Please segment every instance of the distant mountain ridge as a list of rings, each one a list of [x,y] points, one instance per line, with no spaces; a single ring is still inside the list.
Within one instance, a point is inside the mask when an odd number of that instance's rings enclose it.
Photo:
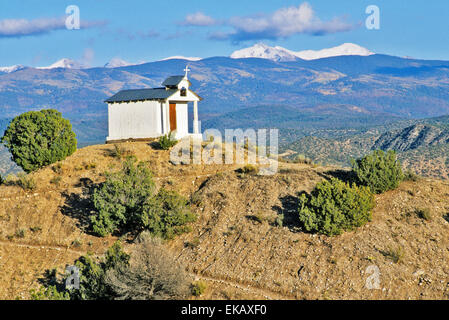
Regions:
[[[275,61],[294,61],[299,58],[305,60],[314,60],[331,57],[351,55],[367,56],[375,54],[374,53],[358,45],[351,43],[345,43],[336,47],[319,50],[307,50],[296,52],[284,48],[279,46],[271,47],[262,43],[258,43],[251,47],[239,50],[232,53],[230,57],[235,59],[248,58],[258,58],[267,59]],[[87,69],[89,66],[69,58],[62,58],[49,66],[41,67],[36,67],[36,69],[53,69],[57,68],[76,69]],[[104,65],[105,68],[116,68],[133,65],[143,64],[144,62],[134,64],[117,57],[115,57]],[[159,60],[160,61],[174,60],[199,61],[203,59],[199,57],[188,57],[180,55],[175,55]],[[21,65],[16,65],[7,67],[0,67],[0,72],[10,73],[26,68]]]
[[[44,70],[61,68],[64,69],[74,69],[78,70],[94,68],[72,59],[67,58],[63,58],[48,66],[40,67],[35,67],[34,69]],[[107,68],[117,68],[135,65],[143,64],[145,62],[137,63],[132,63],[119,58],[113,58],[102,67]],[[12,66],[4,67],[0,67],[0,72],[7,73],[12,73],[21,70],[25,68],[34,68],[21,65],[14,65]],[[176,60],[195,61],[199,61],[203,58],[195,57],[172,56],[158,61]]]
[[[266,122],[268,118],[263,119],[271,110],[262,112],[262,108],[288,108],[273,110],[281,118],[289,117],[289,128],[302,127],[301,115],[307,114],[306,121],[310,125],[320,126],[331,123],[339,127],[354,123],[366,124],[403,118],[422,118],[449,114],[449,62],[408,59],[376,54],[367,56],[340,56],[314,60],[276,61],[255,58],[235,59],[224,57],[207,58],[197,61],[176,59],[111,68],[74,69],[57,67],[50,69],[26,68],[9,73],[0,73],[0,102],[1,118],[11,118],[23,112],[51,107],[59,110],[76,125],[84,129],[79,132],[90,141],[100,141],[106,136],[107,124],[107,110],[104,100],[122,89],[132,89],[158,87],[166,77],[182,73],[187,63],[192,71],[189,75],[193,90],[204,98],[199,107],[201,121],[206,125],[210,123],[220,123],[220,116],[228,119],[230,125],[243,124],[236,115],[241,110],[253,108],[260,111],[249,114],[247,125]],[[351,107],[332,111],[335,106],[347,106]]]

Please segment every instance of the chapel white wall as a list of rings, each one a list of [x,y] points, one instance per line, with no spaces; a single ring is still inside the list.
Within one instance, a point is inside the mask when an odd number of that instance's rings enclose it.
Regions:
[[[118,140],[134,138],[152,138],[160,136],[162,133],[162,127],[161,104],[157,101],[144,101],[142,102],[129,102],[108,104],[108,108],[109,118],[108,122],[109,130],[109,135],[106,140]]]

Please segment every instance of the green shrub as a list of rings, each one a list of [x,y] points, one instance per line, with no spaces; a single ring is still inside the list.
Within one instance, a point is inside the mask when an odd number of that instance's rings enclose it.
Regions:
[[[172,132],[171,132],[167,135],[165,135],[159,138],[158,143],[160,148],[164,150],[168,150],[172,147],[176,145],[178,142],[174,137]]]
[[[184,242],[184,247],[193,249],[199,246],[200,245],[200,241],[199,237],[194,237],[192,241],[188,241]]]
[[[56,163],[53,167],[52,165],[52,170],[56,173],[60,175],[61,173],[62,175],[64,171],[61,163],[60,162]]]
[[[204,294],[204,293],[207,288],[207,283],[204,281],[200,281],[197,281],[191,285],[191,291],[192,295],[198,297]]]
[[[121,147],[117,144],[114,144],[114,149],[112,151],[112,156],[117,158],[120,159],[124,156],[125,152],[125,149]]]
[[[18,180],[17,182],[19,186],[23,189],[27,191],[32,191],[36,189],[37,188],[37,184],[33,177],[30,176],[22,172],[18,174]]]
[[[135,153],[131,150],[127,149],[119,144],[114,144],[114,148],[115,149],[111,150],[111,156],[116,158],[121,159],[135,155],[133,154]]]
[[[166,239],[171,239],[180,234],[190,231],[190,227],[186,224],[196,221],[196,217],[189,209],[187,199],[172,191],[168,191],[164,189],[160,189],[158,193],[154,198],[149,200],[144,206],[143,215],[145,229],[149,231],[154,235]]]
[[[427,221],[431,221],[432,220],[432,216],[431,212],[429,208],[419,208],[421,209],[416,209],[415,211],[418,217],[422,219]]]
[[[90,254],[81,257],[75,261],[75,265],[79,270],[79,289],[66,289],[66,283],[67,277],[57,278],[57,269],[47,270],[46,272],[44,284],[39,290],[30,290],[32,300],[111,300],[117,298],[117,296],[109,284],[106,279],[106,273],[113,269],[122,269],[129,266],[130,256],[124,252],[120,242],[116,242],[107,250],[104,257],[100,258],[95,258]]]
[[[79,289],[74,289],[69,292],[72,300],[109,300],[115,298],[115,295],[113,291],[106,281],[105,276],[109,270],[121,268],[128,265],[129,263],[130,256],[123,251],[123,248],[120,242],[117,242],[107,250],[105,257],[98,262],[91,255],[81,256],[74,264],[79,268],[80,274],[80,285]]]
[[[362,158],[352,162],[353,169],[360,184],[369,187],[373,193],[379,194],[389,190],[392,190],[397,188],[404,177],[400,163],[397,159],[395,151],[390,150],[386,153],[381,150],[377,150]]]
[[[78,248],[82,246],[82,241],[78,239],[76,239],[72,241],[71,244],[72,247]]]
[[[70,296],[69,292],[65,291],[59,291],[56,286],[49,286],[47,287],[41,286],[39,290],[32,289],[30,292],[31,298],[31,300],[70,300]]]
[[[260,224],[264,223],[265,222],[270,223],[268,222],[273,221],[273,217],[272,217],[261,211],[259,211],[253,215],[248,215],[247,217],[248,219]]]
[[[54,185],[59,186],[61,181],[62,181],[62,176],[55,176],[57,177],[53,177],[50,181],[51,184],[56,184]]]
[[[42,228],[39,226],[33,226],[35,227],[31,227],[29,228],[31,232],[35,233],[38,232],[42,231]]]
[[[299,199],[299,219],[307,231],[321,233],[329,236],[341,234],[344,231],[348,231],[361,226],[371,220],[371,211],[374,206],[374,199],[372,194],[368,188],[364,187],[359,187],[354,184],[351,186],[335,178],[330,181],[325,180],[316,185],[310,195],[302,194]]]
[[[249,164],[245,165],[241,170],[242,170],[242,173],[249,174],[257,174],[259,170],[258,167],[255,166],[251,164]]]
[[[97,165],[95,162],[91,162],[86,164],[83,163],[84,167],[86,170],[94,169],[98,166]]]
[[[6,130],[4,135],[1,140],[9,150],[15,163],[21,167],[26,172],[30,172],[64,159],[76,151],[77,141],[70,122],[62,117],[61,113],[52,109],[47,110],[35,111],[27,112],[18,116],[13,119]]]
[[[174,192],[162,189],[155,195],[155,185],[151,173],[143,163],[135,164],[134,158],[128,158],[124,163],[121,171],[107,174],[105,183],[94,191],[93,202],[98,214],[91,217],[92,230],[102,237],[115,232],[123,234],[129,231],[137,232],[148,230],[153,234],[163,238],[170,239],[181,233],[191,231],[186,224],[195,221],[196,216],[190,212],[187,199]]]
[[[408,170],[404,173],[404,177],[403,179],[404,181],[408,181],[417,182],[419,180],[419,176],[414,172],[410,170]]]
[[[381,252],[384,256],[390,259],[395,263],[399,263],[403,261],[404,257],[404,249],[400,246],[399,246],[395,248],[393,247],[388,247],[387,250]]]
[[[16,230],[16,231],[14,235],[15,238],[19,238],[20,239],[25,238],[26,234],[26,230],[24,229],[20,229]]]
[[[311,159],[302,154],[301,154],[297,156],[292,160],[286,159],[288,161],[285,161],[291,163],[306,164],[311,164],[314,162]]]
[[[192,193],[190,199],[190,204],[200,207],[203,206],[202,194],[201,196],[200,192],[196,191],[197,192]]]
[[[284,219],[284,214],[279,214],[276,218],[274,222],[276,226],[283,228],[281,227],[283,227]]]
[[[255,175],[259,173],[259,169],[257,166],[250,164],[248,164],[243,167],[236,170],[236,173],[237,171],[239,177],[243,177],[246,175]]]
[[[106,173],[106,181],[98,188],[94,191],[93,198],[93,202],[98,214],[91,217],[92,228],[94,232],[101,236],[105,236],[120,230],[125,231],[131,228],[136,230],[143,229],[144,223],[142,220],[143,216],[143,206],[153,195],[155,191],[155,186],[150,170],[142,163],[136,164],[135,158],[128,158],[123,163],[122,168],[119,172],[111,173]]]

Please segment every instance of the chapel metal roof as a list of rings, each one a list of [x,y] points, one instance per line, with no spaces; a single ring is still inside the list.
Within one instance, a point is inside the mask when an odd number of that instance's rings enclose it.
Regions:
[[[149,89],[141,89],[123,90],[114,95],[105,101],[106,103],[123,102],[137,101],[152,100],[164,100],[172,95],[177,92],[177,90],[171,89],[167,90],[166,88],[153,88]]]
[[[164,86],[177,86],[184,78],[185,77],[181,75],[179,76],[171,76],[166,79],[162,84]]]

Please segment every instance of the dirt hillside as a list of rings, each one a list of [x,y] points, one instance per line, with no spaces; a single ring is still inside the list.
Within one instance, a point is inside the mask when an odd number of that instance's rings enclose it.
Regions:
[[[281,164],[279,173],[273,176],[260,176],[235,172],[238,166],[211,165],[172,165],[167,151],[156,150],[146,143],[126,143],[121,146],[149,166],[158,185],[173,189],[196,201],[192,209],[200,216],[192,231],[168,243],[167,247],[186,265],[192,276],[207,281],[208,288],[202,299],[447,299],[449,295],[449,186],[448,181],[420,179],[416,182],[404,182],[397,190],[377,196],[372,222],[355,231],[333,238],[304,233],[296,223],[297,197],[298,192],[311,190],[317,182],[327,177],[345,174],[330,167],[322,167],[300,164]],[[0,299],[29,298],[29,288],[36,288],[46,269],[59,267],[61,271],[81,255],[89,251],[100,255],[114,241],[113,237],[101,238],[85,233],[85,217],[93,210],[88,196],[99,182],[104,181],[103,172],[119,168],[121,160],[114,156],[114,145],[98,145],[81,149],[66,160],[32,174],[38,186],[34,191],[25,191],[11,182],[0,187]],[[378,289],[367,289],[367,278],[373,275],[373,270],[380,272]],[[429,209],[431,217],[424,219],[416,213],[416,209]]]

